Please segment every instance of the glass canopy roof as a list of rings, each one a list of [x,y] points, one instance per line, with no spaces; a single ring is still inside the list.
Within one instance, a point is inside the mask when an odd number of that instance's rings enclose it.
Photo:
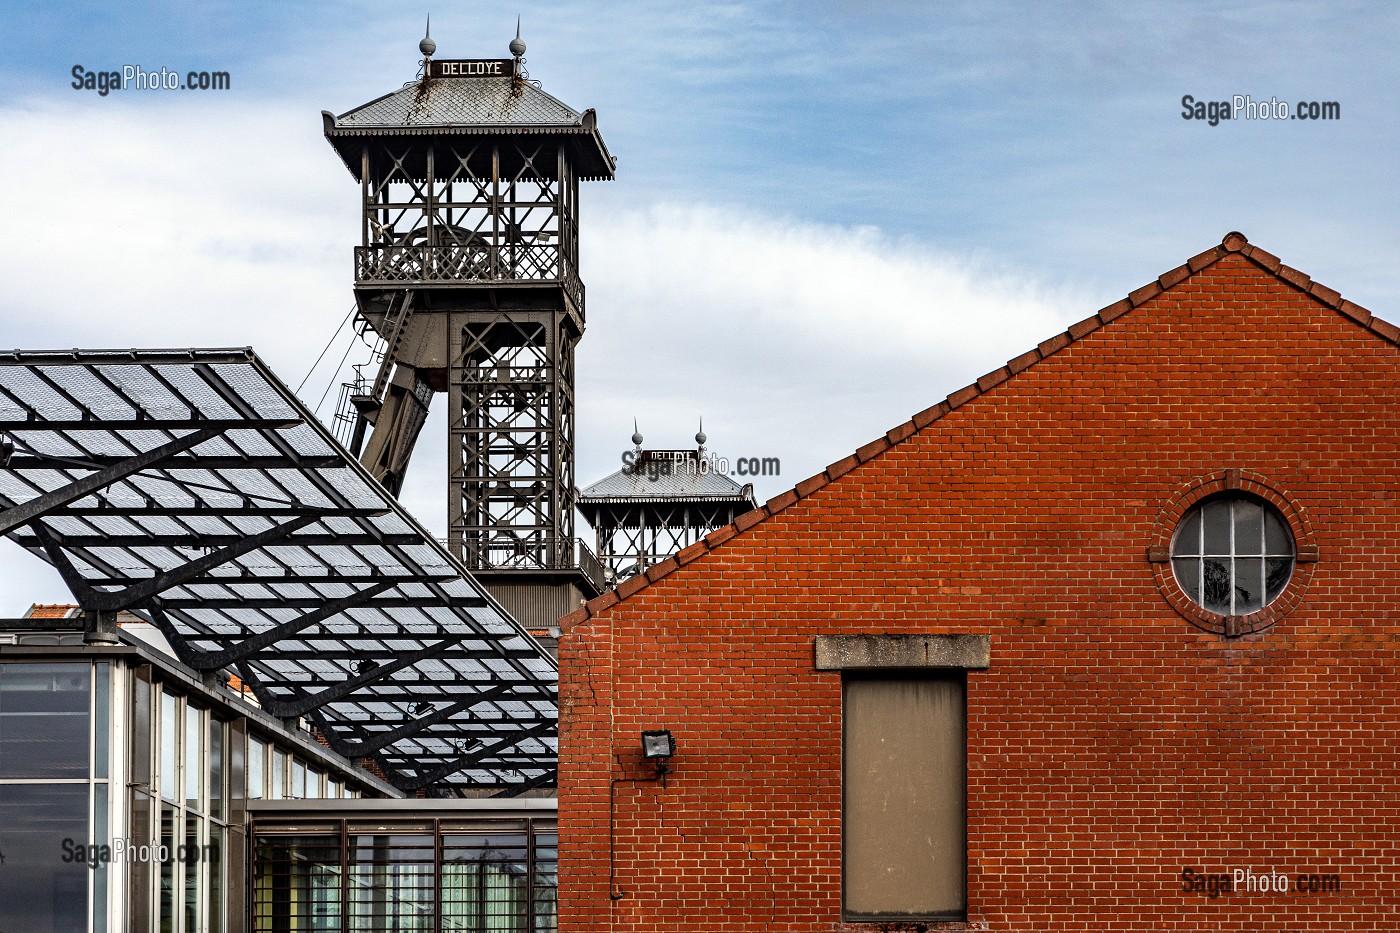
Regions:
[[[353,759],[372,759],[388,781],[406,792],[492,787],[508,794],[556,782],[557,668],[552,658],[344,449],[250,349],[235,350],[14,352],[0,355],[0,432],[12,439],[14,451],[0,475],[0,530],[57,567],[88,617],[90,630],[123,609],[141,613],[163,631],[182,662],[198,670],[238,674],[270,714],[312,724],[337,752]]]

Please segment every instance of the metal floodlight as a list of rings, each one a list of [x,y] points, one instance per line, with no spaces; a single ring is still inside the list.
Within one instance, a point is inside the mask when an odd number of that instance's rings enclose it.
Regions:
[[[659,765],[663,764],[675,754],[675,743],[672,734],[667,730],[646,730],[641,733],[642,739],[642,753],[644,759],[654,761]]]

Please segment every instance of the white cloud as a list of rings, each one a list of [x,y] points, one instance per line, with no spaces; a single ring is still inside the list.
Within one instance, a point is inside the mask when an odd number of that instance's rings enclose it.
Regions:
[[[949,255],[866,228],[845,228],[763,216],[737,208],[666,205],[604,217],[588,234],[581,265],[589,287],[589,330],[580,350],[581,478],[613,468],[637,415],[649,442],[670,447],[688,443],[698,416],[704,414],[713,449],[723,456],[779,456],[783,462],[783,479],[759,486],[763,497],[790,486],[1088,313],[1095,307],[1067,287],[1028,281],[993,261]]]
[[[257,345],[286,377],[299,376],[349,306],[350,258],[343,244],[355,233],[355,185],[320,136],[315,115],[268,108],[158,104],[139,109],[115,99],[0,110],[0,170],[14,183],[7,189],[12,220],[0,233],[10,275],[0,308],[4,315],[5,343],[45,346]]]
[[[582,267],[588,290],[589,329],[579,350],[579,484],[615,470],[636,415],[650,445],[687,444],[702,414],[716,454],[781,457],[783,474],[760,484],[760,499],[781,491],[1096,307],[1063,285],[1028,281],[995,261],[941,253],[873,229],[820,225],[734,207],[679,204],[615,207],[627,194],[620,181],[604,200],[584,202]],[[351,247],[357,232],[357,188],[320,135],[319,121],[299,107],[157,105],[139,108],[111,100],[0,109],[0,174],[12,180],[10,222],[0,230],[10,281],[0,300],[5,345],[26,348],[251,345],[295,388],[351,304]],[[439,409],[427,429],[403,500],[437,534],[445,527],[444,415]],[[0,548],[0,614],[18,614],[32,601],[65,601],[67,591],[53,573],[6,541]],[[342,340],[302,394],[314,405],[346,345]]]
[[[0,109],[0,175],[8,179],[9,222],[0,228],[0,254],[6,255],[7,287],[0,295],[1,346],[22,348],[252,346],[295,388],[351,304],[349,240],[355,235],[357,187],[322,138],[317,114],[272,107],[199,106],[180,101],[133,107],[129,101],[113,97],[91,101],[31,104]],[[0,615],[18,615],[32,601],[67,601],[67,591],[55,573],[8,541],[0,545]],[[323,372],[303,393],[314,403],[330,380]]]

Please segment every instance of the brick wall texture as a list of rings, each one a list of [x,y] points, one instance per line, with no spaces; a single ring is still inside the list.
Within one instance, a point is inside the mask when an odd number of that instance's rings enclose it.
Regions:
[[[1400,332],[1232,233],[1224,242],[934,407],[811,480],[564,620],[561,658],[560,922],[563,931],[828,931],[925,928],[841,922],[841,673],[814,670],[814,635],[847,633],[984,633],[991,636],[991,669],[967,673],[967,921],[928,929],[1135,931],[1372,931],[1400,930],[1400,534]],[[1188,489],[1232,470],[1256,479],[1297,512],[1299,538],[1317,550],[1288,611],[1262,631],[1235,638],[1202,630],[1175,611],[1155,578],[1147,550],[1170,534],[1170,510]],[[1182,891],[1182,870],[1337,874],[1341,890],[1313,894],[1233,892],[1217,897]],[[663,727],[673,730],[679,750],[664,786],[639,759],[639,731]]]

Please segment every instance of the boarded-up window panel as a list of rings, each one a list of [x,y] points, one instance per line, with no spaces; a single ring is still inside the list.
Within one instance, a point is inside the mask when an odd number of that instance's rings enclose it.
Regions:
[[[961,919],[966,913],[965,874],[966,781],[965,774],[965,675],[959,672],[906,677],[848,676],[844,683],[844,911],[850,919]]]

